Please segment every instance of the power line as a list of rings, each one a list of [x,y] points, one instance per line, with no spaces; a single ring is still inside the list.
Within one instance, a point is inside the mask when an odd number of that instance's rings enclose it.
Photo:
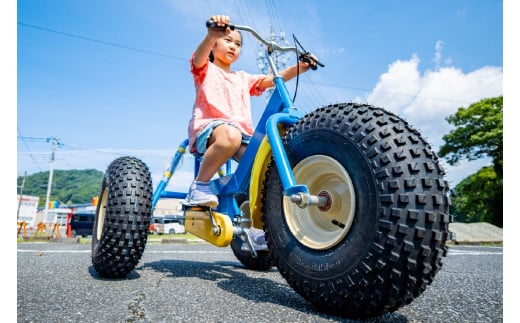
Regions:
[[[235,0],[235,4],[240,18],[241,24],[244,24],[252,27],[255,28],[254,20],[250,18],[251,16],[248,11],[247,5],[246,5],[244,1],[240,0]],[[255,42],[251,42],[250,41],[246,42],[247,46],[253,51],[251,52],[255,52]]]
[[[190,60],[187,58],[183,58],[161,53],[120,44],[112,42],[79,35],[67,32],[60,31],[44,27],[22,22],[16,22],[19,26],[57,34],[64,36],[83,40],[128,50],[175,60],[188,61]],[[301,82],[309,82],[312,87],[319,85],[329,87],[344,88],[365,93],[369,92],[373,92],[373,89],[367,89],[349,86],[319,82],[305,81]],[[247,6],[240,1],[236,0],[235,3],[237,7],[239,14],[247,24],[253,27],[251,15],[249,15]],[[268,14],[270,18],[278,28],[282,27],[276,14],[276,10],[272,1],[266,0],[267,6],[269,10]],[[383,93],[391,95],[419,98],[428,98],[422,96],[382,91],[378,91],[379,93]],[[446,99],[437,97],[432,99],[460,104],[461,103],[465,103],[465,101]],[[252,43],[248,42],[254,51],[254,46]],[[32,139],[41,139],[45,140],[45,138],[29,138]],[[320,92],[316,89],[315,89],[317,93]]]
[[[270,17],[271,23],[274,27],[276,31],[281,32],[285,29],[281,26],[281,25],[277,15],[277,12],[274,6],[274,2],[271,0],[266,0],[266,5],[268,9],[268,12]]]
[[[240,24],[245,24],[250,26],[252,27],[256,27],[253,23],[253,19],[251,19],[251,15],[249,15],[248,8],[244,3],[244,1],[239,0],[235,0],[235,4],[237,8],[240,17],[241,17],[240,21],[244,21]]]
[[[21,22],[16,23],[20,26],[53,33],[58,34],[64,36],[75,38],[83,40],[97,43],[110,46],[124,49],[138,52],[161,57],[177,60],[188,61],[188,58],[183,58],[177,57],[170,55],[148,50],[138,48],[107,41],[97,39],[79,35],[66,32],[59,31],[44,27],[34,25]]]
[[[27,149],[28,153],[17,152],[19,158],[25,155],[29,155],[33,161],[37,164],[35,157],[35,155],[38,155],[38,159],[43,160],[43,156],[48,154],[46,152],[36,153],[32,152],[28,145],[27,146],[26,141],[43,141],[47,142],[48,138],[34,137],[24,137],[19,133],[18,139],[22,141]],[[100,153],[117,156],[121,155],[121,153],[113,151],[108,151],[97,148],[90,148],[82,147],[72,144],[67,144],[60,141],[60,148],[71,151],[83,151]]]
[[[20,129],[17,126],[17,131],[19,135],[19,138],[21,138],[23,143],[27,150],[28,152],[29,150],[29,155],[36,166],[37,166],[39,171],[41,172],[41,168],[33,155],[26,142],[25,139],[21,133]]]
[[[421,95],[411,94],[400,93],[378,90],[361,88],[349,86],[320,82],[308,81],[308,80],[303,82],[309,82],[318,85],[329,87],[343,88],[361,92],[370,93],[379,93],[386,94],[394,96],[398,96],[416,98],[420,98],[427,99],[436,100],[455,103],[459,104],[466,103],[466,101],[449,99],[438,97],[429,97]]]

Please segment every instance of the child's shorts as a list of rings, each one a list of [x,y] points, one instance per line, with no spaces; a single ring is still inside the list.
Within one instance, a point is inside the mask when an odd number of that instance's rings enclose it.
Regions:
[[[223,120],[218,120],[210,123],[202,130],[196,138],[195,147],[196,151],[192,153],[196,155],[202,156],[206,152],[207,146],[207,142],[211,135],[214,129],[218,126],[223,124],[227,124],[232,126],[238,128],[237,126],[230,122],[222,121]],[[250,136],[242,132],[242,144],[249,144],[250,140],[251,140],[251,136]]]

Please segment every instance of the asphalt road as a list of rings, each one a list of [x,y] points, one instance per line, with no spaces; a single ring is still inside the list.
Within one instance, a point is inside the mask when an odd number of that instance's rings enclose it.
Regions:
[[[89,244],[31,243],[17,243],[17,322],[256,322],[359,322],[320,313],[291,289],[275,268],[268,272],[247,271],[234,256],[230,248],[217,248],[205,243],[197,244],[148,244],[139,264],[127,279],[107,280],[98,277],[91,264]],[[498,247],[452,246],[443,267],[427,290],[413,302],[397,311],[366,322],[503,322],[503,249]]]

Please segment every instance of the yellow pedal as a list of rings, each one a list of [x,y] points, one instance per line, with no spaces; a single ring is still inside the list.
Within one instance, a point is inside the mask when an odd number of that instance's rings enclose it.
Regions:
[[[191,206],[193,207],[185,207],[184,211],[185,213],[185,227],[186,231],[216,246],[221,247],[227,246],[231,243],[233,236],[233,226],[229,216],[211,210],[207,207]],[[213,217],[213,224],[211,220],[210,211]]]

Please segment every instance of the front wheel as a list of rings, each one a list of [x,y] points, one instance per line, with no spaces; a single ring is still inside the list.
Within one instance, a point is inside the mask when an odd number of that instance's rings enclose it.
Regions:
[[[152,191],[152,181],[148,167],[141,161],[133,157],[122,157],[113,161],[109,166],[104,176],[95,216],[92,238],[92,262],[95,269],[101,277],[112,278],[123,278],[136,267],[144,251],[151,219]]]
[[[274,161],[270,166],[267,173],[263,196],[263,211],[267,242],[279,271],[293,289],[320,310],[356,319],[374,317],[393,311],[409,303],[426,289],[442,266],[441,260],[447,253],[448,224],[452,220],[448,213],[448,186],[443,177],[444,173],[429,145],[404,120],[382,109],[366,105],[340,104],[321,108],[307,115],[288,130],[283,142],[297,183],[307,185],[311,194],[325,197],[327,203],[302,209],[290,201],[289,197],[283,195],[282,184]]]

